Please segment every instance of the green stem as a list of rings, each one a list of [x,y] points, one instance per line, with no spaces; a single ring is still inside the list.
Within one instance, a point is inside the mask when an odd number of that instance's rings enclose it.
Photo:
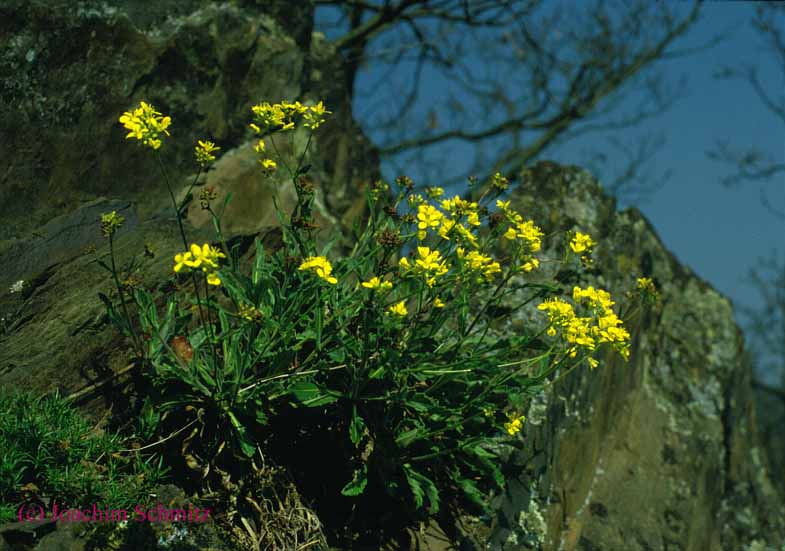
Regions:
[[[138,355],[143,357],[144,351],[136,333],[133,328],[132,322],[127,307],[124,293],[117,274],[114,251],[113,238],[113,234],[109,233],[110,257],[112,269],[112,274],[118,291],[121,304],[128,328]]]
[[[173,192],[168,175],[161,159],[160,154],[156,150],[156,158],[163,175],[171,201],[175,210],[178,226],[185,252],[189,251],[189,247],[181,217],[181,209],[182,205],[178,205]],[[196,296],[201,323],[209,337],[209,329],[205,317],[199,292],[197,280],[195,273],[191,271],[192,280],[194,287],[194,292]],[[210,346],[214,349],[215,344],[211,339]],[[202,167],[200,166],[197,176],[197,179]],[[215,357],[215,352],[213,349],[213,357]]]

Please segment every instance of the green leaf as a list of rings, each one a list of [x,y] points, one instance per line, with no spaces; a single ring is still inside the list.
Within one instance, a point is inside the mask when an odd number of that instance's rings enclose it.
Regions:
[[[475,482],[469,479],[461,478],[459,484],[467,498],[473,503],[483,508],[487,507],[487,497],[480,491]]]
[[[316,313],[316,345],[317,351],[321,349],[322,334],[323,324],[323,308],[321,303],[317,306]]]
[[[256,253],[252,275],[252,281],[254,288],[258,284],[262,277],[265,260],[265,254],[262,240],[257,237],[255,241],[256,249]]]
[[[425,494],[422,487],[413,470],[409,464],[404,464],[403,467],[404,473],[414,498],[415,504],[418,509],[423,506]]]
[[[356,404],[353,408],[352,420],[349,427],[350,439],[355,446],[358,446],[364,435],[366,428],[363,418],[357,414]]]
[[[347,496],[356,496],[363,493],[367,485],[368,480],[367,477],[367,466],[363,464],[362,468],[354,470],[353,479],[345,485],[341,491],[341,494]]]
[[[294,385],[290,391],[301,404],[307,407],[316,407],[326,405],[337,401],[337,396],[330,392],[322,389],[312,382],[301,382]]]
[[[97,260],[97,263],[102,267],[111,273],[113,273],[113,271],[111,267],[105,262],[101,260]]]
[[[439,493],[437,488],[433,481],[426,477],[422,476],[423,481],[425,484],[428,497],[431,507],[431,513],[434,514],[438,513],[440,508],[440,502]]]
[[[239,303],[248,302],[245,291],[241,285],[235,280],[234,274],[227,274],[222,271],[219,274],[221,278],[223,286],[226,290],[230,297]]]
[[[423,402],[417,400],[411,399],[406,400],[406,404],[413,409],[419,412],[428,412],[432,406]]]
[[[227,414],[232,424],[235,429],[235,433],[242,452],[248,457],[252,457],[256,452],[256,447],[251,439],[247,436],[245,428],[231,411],[227,411]]]
[[[422,433],[422,428],[415,428],[402,433],[396,437],[396,444],[404,448],[410,446],[414,441],[418,440]]]
[[[99,299],[104,303],[107,313],[110,320],[115,327],[122,328],[122,330],[127,330],[127,324],[124,320],[124,317],[116,310],[111,301],[106,295],[102,293],[98,293]]]
[[[498,465],[498,461],[492,461],[497,459],[496,455],[478,446],[466,448],[466,451],[472,453],[467,463],[473,468],[477,468],[479,472],[491,474],[498,488],[503,489],[505,485],[504,478]]]
[[[266,426],[269,422],[269,418],[264,410],[261,409],[261,407],[257,406],[259,408],[255,412],[255,417],[257,422],[261,425]]]
[[[424,503],[424,497],[427,495],[431,509],[431,513],[438,513],[440,506],[439,492],[435,485],[431,479],[416,471],[412,468],[410,464],[404,464],[403,469],[411,490],[414,497],[417,508],[421,508]]]

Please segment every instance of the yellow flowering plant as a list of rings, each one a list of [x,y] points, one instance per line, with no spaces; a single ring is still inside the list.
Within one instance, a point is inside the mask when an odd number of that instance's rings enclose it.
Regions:
[[[170,190],[184,246],[173,255],[172,276],[189,281],[194,300],[172,295],[158,302],[143,288],[134,291],[141,331],[148,337],[140,347],[162,408],[201,426],[197,432],[183,434],[182,450],[205,472],[222,472],[249,464],[256,453],[268,454],[267,446],[313,454],[335,453],[342,468],[334,489],[352,503],[377,501],[381,487],[386,498],[421,516],[436,514],[444,500],[465,500],[487,509],[490,495],[504,488],[498,450],[518,446],[526,430],[524,411],[529,399],[553,379],[581,364],[597,367],[596,353],[609,348],[628,358],[631,339],[606,290],[575,286],[566,298],[561,287],[538,276],[545,236],[534,220],[527,220],[499,198],[509,185],[507,177],[495,173],[478,202],[444,195],[442,187],[427,187],[426,197],[414,192],[414,183],[408,177],[398,177],[396,194],[382,181],[367,190],[368,219],[353,225],[354,247],[343,258],[329,253],[337,238],[318,251],[313,214],[314,186],[304,161],[313,133],[331,113],[321,104],[283,103],[254,105],[251,128],[260,138],[255,150],[262,156],[276,150],[275,136],[302,128],[310,134],[304,150],[292,160],[262,158],[260,170],[286,169],[297,192],[297,204],[289,214],[276,209],[283,232],[283,247],[269,252],[257,238],[252,264],[241,264],[237,251],[228,248],[221,231],[221,218],[205,195],[203,205],[213,218],[217,244],[188,242],[181,220],[182,210]],[[542,314],[542,323],[515,334],[500,335],[491,329],[512,297],[523,299],[512,311],[528,307]],[[149,128],[164,130],[170,121],[148,106],[120,118],[136,138],[158,151],[142,129],[146,115]],[[595,244],[589,235],[577,233],[569,246],[585,256]],[[199,166],[211,162],[215,144],[200,141],[196,152]],[[129,335],[130,322],[117,323]],[[638,282],[639,289],[650,289],[648,282]]]

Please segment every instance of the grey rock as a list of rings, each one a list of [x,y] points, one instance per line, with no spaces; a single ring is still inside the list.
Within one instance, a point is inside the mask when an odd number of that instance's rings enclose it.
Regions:
[[[629,363],[612,353],[595,370],[581,366],[532,403],[523,437],[526,451],[514,460],[526,470],[499,501],[499,517],[491,539],[493,549],[507,550],[530,549],[554,550],[590,549],[642,551],[653,549],[712,550],[743,549],[754,541],[779,549],[785,541],[784,507],[771,482],[757,437],[748,366],[743,360],[743,337],[735,323],[731,303],[667,251],[650,224],[636,208],[619,212],[588,171],[543,161],[521,176],[521,185],[511,195],[512,207],[539,224],[550,239],[542,256],[559,259],[565,246],[563,236],[568,229],[589,233],[597,242],[594,271],[562,286],[569,293],[573,284],[605,288],[620,305],[639,276],[653,277],[662,295],[660,308],[636,317],[628,325],[634,339]],[[537,314],[524,312],[520,319],[509,320],[505,330],[514,330],[515,323],[532,323]],[[545,279],[554,276],[544,268]]]

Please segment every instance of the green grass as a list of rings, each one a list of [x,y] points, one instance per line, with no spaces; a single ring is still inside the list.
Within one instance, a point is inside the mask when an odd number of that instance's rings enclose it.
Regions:
[[[115,509],[135,505],[164,477],[164,471],[152,457],[145,459],[137,452],[124,451],[123,438],[116,434],[98,432],[68,401],[56,394],[40,397],[25,393],[0,393],[0,495],[0,522],[16,520],[18,510],[24,503],[37,502],[50,511],[52,502],[69,507],[87,507],[98,503]]]

